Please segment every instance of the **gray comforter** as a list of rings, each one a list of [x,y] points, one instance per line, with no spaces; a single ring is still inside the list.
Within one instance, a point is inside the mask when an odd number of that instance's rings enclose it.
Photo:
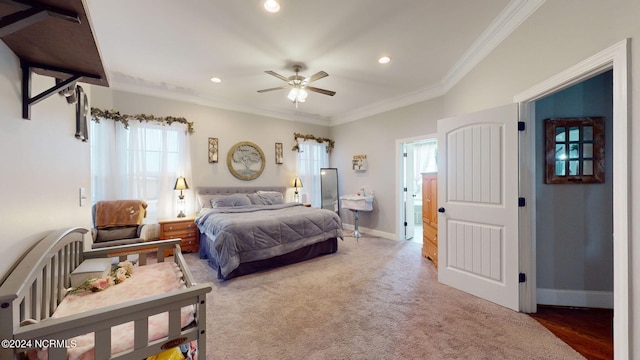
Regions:
[[[241,263],[269,258],[288,253],[306,246],[332,238],[343,238],[341,219],[337,214],[329,210],[305,207],[297,203],[263,206],[258,205],[208,209],[202,212],[195,221],[200,231],[208,237],[206,244],[200,243],[201,251],[206,249],[208,257],[213,257],[220,269],[222,275],[226,276]]]

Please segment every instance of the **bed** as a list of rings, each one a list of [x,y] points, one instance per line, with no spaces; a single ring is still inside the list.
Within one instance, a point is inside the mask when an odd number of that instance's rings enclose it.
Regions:
[[[68,228],[54,231],[37,243],[22,259],[0,287],[0,338],[3,342],[0,348],[0,359],[142,359],[187,344],[196,343],[199,354],[206,354],[206,295],[212,288],[210,283],[196,284],[180,252],[180,239],[174,239],[119,246],[102,249],[84,250],[83,237],[89,230],[81,228]],[[74,270],[82,264],[97,259],[106,258],[110,271],[111,259],[124,259],[136,253],[138,262],[129,279],[98,292],[69,292]],[[175,250],[173,261],[164,261],[164,252],[169,249]],[[155,253],[156,261],[147,261],[148,253]],[[148,285],[153,277],[161,279],[156,285]],[[106,299],[115,297],[121,298],[111,304]],[[156,294],[148,296],[143,293],[154,289]],[[172,284],[164,279],[175,279],[179,284]]]
[[[195,222],[200,231],[200,257],[205,258],[216,271],[219,279],[224,280],[266,269],[307,260],[322,255],[334,253],[338,250],[338,238],[343,239],[342,224],[338,214],[330,210],[307,207],[302,204],[284,202],[286,187],[206,187],[197,189],[198,203],[201,209]]]

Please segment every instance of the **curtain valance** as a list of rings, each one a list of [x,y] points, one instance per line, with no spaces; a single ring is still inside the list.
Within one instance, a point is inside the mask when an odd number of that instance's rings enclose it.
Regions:
[[[334,140],[328,138],[318,137],[309,134],[305,135],[298,133],[294,133],[294,138],[295,144],[292,149],[292,151],[300,152],[299,138],[304,140],[302,141],[309,140],[314,140],[319,143],[327,143],[326,148],[326,153],[330,153],[333,148],[335,144]]]
[[[193,122],[188,122],[185,118],[181,117],[165,116],[167,117],[157,117],[153,115],[143,114],[132,115],[122,114],[118,111],[114,110],[104,110],[92,107],[91,109],[92,121],[99,123],[101,119],[108,119],[122,123],[127,130],[129,126],[129,122],[133,120],[142,122],[143,121],[148,122],[152,121],[160,123],[164,125],[170,125],[173,123],[178,123],[187,125],[187,130],[190,135],[194,132],[193,126]]]

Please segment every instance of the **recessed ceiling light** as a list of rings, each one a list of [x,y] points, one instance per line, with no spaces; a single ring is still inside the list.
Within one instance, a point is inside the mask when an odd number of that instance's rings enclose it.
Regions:
[[[221,83],[222,80],[221,79],[216,77],[212,77],[211,80],[212,82],[217,83]]]
[[[264,3],[264,7],[268,12],[275,13],[279,11],[280,9],[280,4],[275,0],[266,0]]]
[[[391,58],[387,56],[383,56],[378,59],[378,62],[381,64],[386,64],[390,62],[391,60]]]

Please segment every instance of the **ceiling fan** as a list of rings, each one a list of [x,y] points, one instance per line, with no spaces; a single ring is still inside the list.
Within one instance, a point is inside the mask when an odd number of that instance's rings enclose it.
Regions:
[[[318,93],[331,96],[335,95],[336,92],[308,85],[313,82],[328,76],[327,72],[320,71],[307,78],[298,74],[302,65],[293,65],[293,69],[296,73],[288,78],[273,71],[266,71],[264,72],[288,83],[279,87],[265,89],[257,91],[260,93],[283,89],[291,89],[288,95],[288,99],[295,103],[297,108],[299,102],[300,103],[305,102],[308,95],[307,90]]]

